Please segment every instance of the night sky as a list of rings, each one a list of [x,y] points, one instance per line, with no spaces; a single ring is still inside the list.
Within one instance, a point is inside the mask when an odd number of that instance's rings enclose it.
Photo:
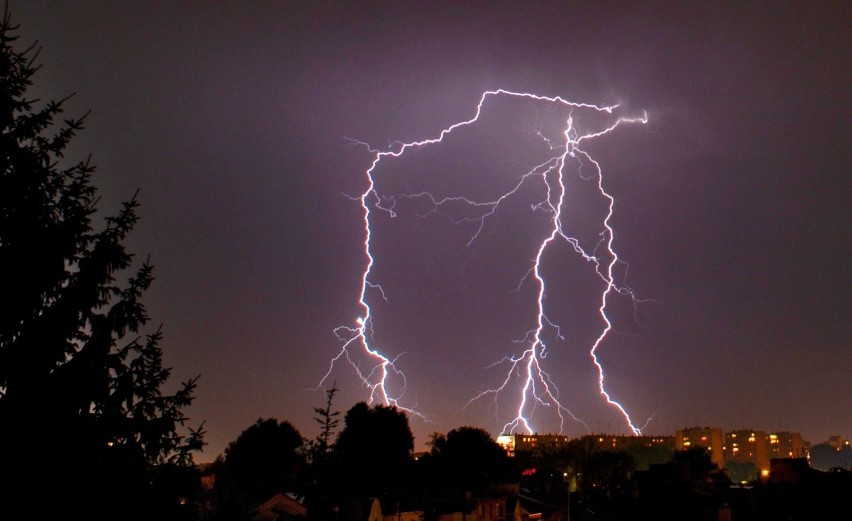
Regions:
[[[195,424],[205,421],[208,445],[198,461],[210,461],[259,417],[288,420],[308,438],[318,434],[313,408],[325,403],[319,384],[341,347],[334,328],[355,327],[365,259],[361,196],[374,155],[351,139],[385,151],[395,143],[432,138],[449,125],[473,117],[483,90],[504,89],[594,104],[620,104],[619,115],[649,117],[647,125],[626,125],[583,146],[601,165],[605,189],[614,197],[614,247],[629,266],[625,283],[637,294],[637,306],[613,300],[613,330],[599,350],[609,391],[650,434],[668,434],[687,426],[797,431],[814,444],[836,434],[852,437],[852,221],[850,217],[852,121],[852,4],[845,2],[726,3],[634,2],[69,2],[11,1],[12,18],[21,24],[21,46],[37,41],[43,48],[33,94],[48,100],[76,93],[67,106],[69,117],[92,111],[68,155],[75,160],[92,153],[104,216],[139,190],[141,221],[127,243],[140,261],[149,254],[157,277],[146,298],[153,325],[164,324],[166,363],[173,368],[172,385],[201,374],[195,402],[187,411]],[[409,419],[420,450],[431,433],[471,424],[496,434],[516,414],[517,382],[498,399],[467,400],[505,380],[505,369],[491,364],[523,351],[525,334],[535,327],[535,284],[526,275],[548,214],[530,208],[543,197],[542,185],[531,183],[489,219],[477,240],[466,246],[476,228],[429,212],[424,200],[399,197],[426,190],[489,200],[538,163],[544,148],[539,132],[557,138],[567,113],[551,104],[496,97],[487,102],[479,125],[378,168],[376,189],[398,198],[397,218],[375,212],[373,282],[386,292],[369,291],[376,345],[407,375],[405,393],[394,382],[394,397],[426,416]],[[544,367],[560,390],[560,402],[587,424],[566,420],[564,434],[630,433],[620,414],[600,397],[588,349],[604,324],[596,315],[602,286],[587,264],[563,244],[546,258],[548,318],[559,325],[563,340],[549,333]],[[583,245],[592,248],[600,227],[602,200],[593,196],[587,170],[572,174],[564,218]],[[333,405],[341,412],[371,395],[344,363],[327,379],[341,389]],[[575,110],[575,124],[581,133],[601,126],[603,119]],[[538,432],[557,432],[553,415],[540,406],[534,426]]]

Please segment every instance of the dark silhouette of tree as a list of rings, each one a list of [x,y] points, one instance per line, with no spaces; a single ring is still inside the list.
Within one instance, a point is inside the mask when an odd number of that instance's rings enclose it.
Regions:
[[[674,459],[674,448],[657,445],[653,446],[649,446],[639,443],[635,443],[626,445],[623,450],[631,456],[635,463],[635,470],[647,470],[653,465],[668,463]]]
[[[446,442],[446,435],[442,433],[437,431],[433,431],[429,436],[429,440],[426,445],[430,448],[430,452],[435,452],[441,448],[442,444]]]
[[[589,458],[582,483],[583,489],[587,494],[598,495],[603,495],[607,497],[622,496],[629,491],[629,482],[630,474],[634,468],[634,461],[627,452],[603,450],[592,453]]]
[[[7,9],[0,23],[0,286],[0,464],[4,478],[0,518],[13,511],[20,517],[78,517],[88,519],[173,519],[191,515],[184,507],[192,493],[192,453],[203,446],[202,428],[181,433],[188,419],[183,412],[192,402],[197,379],[187,381],[172,395],[160,392],[172,372],[163,365],[160,329],[146,336],[140,331],[150,319],[140,299],[153,280],[152,267],[147,261],[123,284],[116,283],[117,274],[131,267],[132,258],[122,243],[137,221],[135,196],[98,231],[93,224],[98,199],[91,178],[94,168],[88,160],[66,165],[63,152],[83,124],[83,118],[58,121],[65,100],[41,105],[26,96],[37,69],[35,47],[16,51],[17,30]],[[34,493],[50,501],[32,502]]]
[[[486,486],[516,480],[512,462],[505,450],[493,438],[488,432],[480,428],[467,426],[454,429],[447,434],[445,442],[440,444],[437,454],[440,464],[447,472],[451,483],[460,491],[471,491],[475,494],[480,494]]]
[[[759,475],[759,470],[756,464],[750,461],[730,461],[726,463],[725,472],[733,482],[739,483],[744,482],[752,482],[758,479]]]
[[[677,464],[684,468],[689,479],[697,481],[706,481],[712,472],[717,469],[717,465],[712,462],[710,451],[702,447],[694,447],[692,448],[675,452],[674,459]]]
[[[335,383],[332,388],[326,391],[326,402],[325,407],[314,407],[314,411],[318,415],[313,418],[321,427],[321,432],[313,442],[311,450],[313,460],[321,459],[328,454],[332,446],[330,442],[332,434],[339,424],[340,411],[332,411],[332,405],[334,397],[338,390]]]
[[[403,492],[409,489],[409,480],[413,462],[412,455],[414,440],[406,414],[395,407],[380,405],[370,407],[366,402],[359,402],[347,411],[344,420],[344,426],[336,441],[334,451],[339,462],[340,480],[335,488],[340,502],[371,497],[377,497],[382,501],[384,508],[392,510],[402,498]]]
[[[817,470],[829,471],[836,468],[845,469],[852,469],[852,448],[845,446],[838,448],[830,444],[825,443],[821,443],[813,446],[810,451],[810,465]]]
[[[332,436],[340,421],[338,417],[341,412],[332,410],[334,396],[338,391],[335,383],[331,389],[326,390],[326,402],[324,407],[314,407],[314,411],[318,415],[313,418],[321,427],[319,435],[310,443],[309,454],[310,464],[306,471],[306,478],[307,486],[305,502],[311,517],[315,519],[327,519],[331,517],[331,488],[334,482],[334,476],[336,471],[333,450]]]
[[[623,517],[631,519],[653,519],[661,521],[675,521],[721,519],[720,507],[728,508],[735,503],[733,519],[779,519],[775,517],[752,517],[748,515],[747,504],[754,501],[733,493],[730,480],[712,461],[710,450],[703,447],[693,447],[682,451],[675,451],[673,460],[668,463],[651,465],[648,470],[637,472],[633,481],[635,497],[629,504],[630,514]]]
[[[302,449],[304,441],[300,433],[288,422],[271,419],[261,419],[241,433],[225,450],[224,457],[220,457],[214,462],[215,476],[215,518],[233,520],[248,519],[252,510],[264,501],[281,492],[293,492],[298,488],[297,477],[305,461]]]
[[[466,426],[453,429],[446,436],[437,432],[432,436],[430,454],[420,459],[417,464],[418,474],[418,487],[427,490],[426,497],[420,501],[437,506],[437,514],[469,508],[468,498],[482,497],[490,485],[518,482],[518,472],[515,463],[487,431],[480,428]]]

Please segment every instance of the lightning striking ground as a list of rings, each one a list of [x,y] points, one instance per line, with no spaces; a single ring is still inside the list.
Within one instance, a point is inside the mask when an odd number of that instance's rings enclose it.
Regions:
[[[639,435],[643,427],[637,426],[625,407],[607,391],[604,368],[597,354],[613,327],[607,312],[609,302],[616,294],[637,301],[632,289],[616,279],[616,269],[622,262],[614,247],[614,233],[611,223],[615,199],[604,189],[601,165],[582,148],[582,143],[609,134],[623,124],[647,124],[647,114],[637,117],[619,117],[599,131],[581,133],[574,124],[574,111],[591,111],[611,116],[619,105],[603,106],[568,101],[562,98],[498,89],[482,93],[473,117],[445,128],[435,137],[418,141],[393,143],[389,150],[377,150],[362,142],[374,157],[366,172],[367,188],[357,199],[363,212],[363,251],[366,264],[362,274],[358,302],[360,313],[352,326],[340,326],[334,332],[343,344],[318,385],[323,386],[339,363],[348,362],[369,394],[369,403],[377,402],[394,406],[425,419],[422,413],[401,403],[407,383],[405,375],[398,367],[398,358],[390,358],[373,344],[373,311],[369,302],[374,295],[387,301],[384,289],[371,281],[375,262],[371,216],[376,211],[395,216],[396,199],[380,195],[376,187],[376,175],[383,160],[400,157],[412,150],[438,144],[459,128],[476,124],[489,98],[504,96],[560,107],[567,111],[560,140],[551,140],[542,133],[537,133],[553,153],[550,158],[530,169],[506,192],[491,200],[479,201],[460,195],[437,197],[428,192],[411,193],[404,197],[427,200],[434,214],[450,204],[467,206],[474,214],[453,221],[479,223],[468,241],[468,247],[479,238],[487,220],[493,217],[503,203],[514,195],[527,183],[540,181],[545,189],[545,197],[532,209],[549,213],[548,234],[539,244],[529,270],[519,286],[531,277],[537,286],[536,323],[523,340],[526,346],[520,354],[504,357],[493,365],[506,367],[506,375],[499,386],[477,394],[465,406],[491,395],[497,404],[497,398],[508,391],[510,382],[519,380],[520,396],[512,418],[503,425],[503,434],[518,431],[536,432],[530,420],[532,412],[538,407],[553,409],[563,430],[567,417],[588,426],[562,403],[558,389],[549,373],[542,367],[548,348],[544,334],[550,330],[563,340],[559,325],[548,316],[545,301],[548,287],[541,260],[554,243],[564,242],[585,261],[592,264],[603,285],[597,310],[604,327],[587,351],[597,371],[598,391],[606,402],[617,410],[633,433]],[[566,194],[565,169],[568,164],[591,167],[593,173],[584,179],[597,179],[597,190],[607,203],[607,212],[601,224],[598,242],[589,248],[564,230],[563,215]]]

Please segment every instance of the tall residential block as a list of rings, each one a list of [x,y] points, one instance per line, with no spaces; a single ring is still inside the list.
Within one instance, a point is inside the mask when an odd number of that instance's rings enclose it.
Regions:
[[[749,463],[754,464],[760,476],[768,476],[770,468],[770,439],[765,431],[749,429],[745,430],[736,430],[725,433],[724,457],[726,462]]]
[[[719,469],[724,468],[724,442],[723,433],[720,428],[700,427],[689,427],[691,428],[677,429],[675,438],[676,450],[682,451],[697,447],[703,447],[710,453],[711,461],[717,465]]]
[[[537,449],[545,451],[550,450],[554,450],[567,444],[572,439],[566,435],[552,434],[504,434],[497,437],[497,443],[503,447],[509,455],[513,455],[518,451],[528,451]]]
[[[770,458],[809,458],[808,444],[798,432],[781,431],[769,434],[769,440]]]

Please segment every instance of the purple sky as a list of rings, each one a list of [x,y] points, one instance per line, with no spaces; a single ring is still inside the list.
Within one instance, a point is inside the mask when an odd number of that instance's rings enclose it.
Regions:
[[[347,137],[384,149],[393,142],[431,138],[450,124],[470,118],[483,91],[500,88],[599,104],[620,103],[628,115],[648,114],[649,124],[625,127],[585,147],[602,164],[605,186],[615,198],[615,248],[630,265],[628,283],[641,300],[636,321],[622,308],[615,332],[600,350],[609,388],[640,424],[653,415],[646,432],[665,435],[690,425],[798,431],[815,444],[834,434],[852,436],[852,310],[850,188],[852,7],[844,2],[794,3],[765,7],[713,3],[433,2],[65,2],[11,1],[12,17],[21,24],[22,46],[37,40],[43,48],[34,92],[45,99],[77,93],[68,106],[71,116],[93,110],[70,155],[75,159],[92,153],[106,214],[140,189],[141,222],[127,244],[140,257],[150,253],[157,278],[146,299],[154,322],[164,323],[166,360],[176,381],[202,375],[190,417],[206,423],[208,446],[200,461],[211,460],[260,416],[289,420],[308,438],[318,433],[312,410],[325,400],[317,385],[341,347],[333,329],[355,324],[363,268],[361,207],[346,195],[361,195],[372,155]],[[373,294],[376,339],[409,378],[401,403],[415,407],[431,420],[410,419],[419,450],[432,433],[470,424],[497,433],[514,414],[510,392],[496,411],[492,401],[465,402],[506,376],[488,365],[523,348],[517,341],[533,326],[534,284],[512,293],[528,267],[543,214],[529,211],[536,194],[502,208],[481,240],[465,249],[471,229],[407,212],[375,222],[376,279],[389,295],[387,305]],[[389,190],[459,190],[478,198],[503,190],[491,176],[518,177],[541,145],[535,134],[562,116],[543,104],[523,106],[496,99],[489,107],[489,124],[381,170]],[[587,347],[601,324],[595,321],[594,278],[565,249],[546,264],[554,280],[548,295],[566,340],[550,342],[546,368],[560,388],[562,402],[597,432],[628,433],[627,424],[598,395]],[[334,405],[343,411],[369,395],[344,365],[333,376],[341,390]],[[600,208],[578,190],[569,212],[582,235]],[[565,434],[585,435],[584,425],[568,421]],[[542,416],[538,432],[554,432],[555,424]]]

